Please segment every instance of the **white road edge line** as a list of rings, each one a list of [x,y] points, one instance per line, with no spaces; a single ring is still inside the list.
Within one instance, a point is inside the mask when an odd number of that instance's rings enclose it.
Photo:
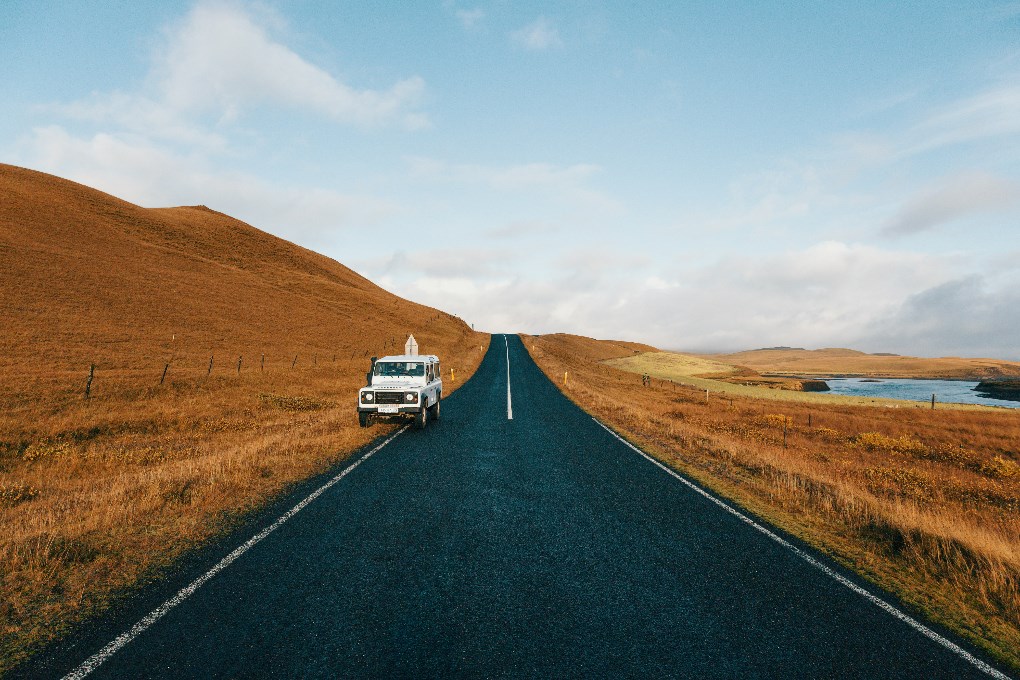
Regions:
[[[504,334],[504,338],[506,349],[507,373],[507,416],[508,420],[513,420],[512,403],[510,380],[510,363],[507,337]]]
[[[286,513],[233,551],[205,573],[108,644],[102,649],[65,676],[63,680],[76,680],[85,677],[156,622],[172,609],[188,598],[204,584],[261,541],[342,479],[363,462],[386,446],[409,427],[405,426],[372,449],[312,493]]]
[[[1009,676],[1004,674],[884,600],[864,589],[820,562],[796,546],[720,499],[709,493],[664,464],[635,446],[597,419],[593,417],[594,421],[626,446],[713,503],[791,551],[811,565],[854,592],[863,597],[922,634],[955,654],[990,676],[999,680],[1010,680]]]

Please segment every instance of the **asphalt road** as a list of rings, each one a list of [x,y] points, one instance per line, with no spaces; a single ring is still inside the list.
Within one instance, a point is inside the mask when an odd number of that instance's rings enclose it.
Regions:
[[[92,667],[91,677],[629,677],[989,677],[969,659],[926,636],[745,521],[643,458],[565,399],[532,362],[518,338],[497,336],[473,380],[443,402],[442,420],[421,432],[408,429],[337,480],[345,465],[284,501],[276,512],[181,567],[177,573],[130,604],[73,635],[15,674],[55,678],[73,671],[119,635],[132,638]],[[149,625],[133,626],[201,574],[205,580]],[[229,563],[213,568],[219,560],[269,525],[276,528]],[[277,518],[330,478],[332,485],[281,524]],[[508,418],[508,374],[513,418]]]

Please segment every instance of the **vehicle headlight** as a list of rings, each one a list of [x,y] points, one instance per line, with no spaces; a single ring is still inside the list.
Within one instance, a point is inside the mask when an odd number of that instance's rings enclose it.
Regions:
[[[413,392],[408,392],[405,396],[405,400],[408,402],[413,402],[417,401],[417,393]]]
[[[364,392],[366,393],[362,393],[362,401],[367,402],[372,402],[374,398],[374,396],[372,392]]]

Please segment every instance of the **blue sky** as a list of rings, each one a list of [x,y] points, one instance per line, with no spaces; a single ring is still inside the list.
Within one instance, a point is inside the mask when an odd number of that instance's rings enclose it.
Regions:
[[[840,346],[911,354],[1020,357],[1020,4],[1015,2],[843,3],[419,2],[199,2],[7,2],[0,4],[0,55],[4,68],[0,114],[0,160],[74,179],[147,207],[202,203],[334,258],[403,296],[445,309],[489,331],[562,332],[645,341],[668,349],[735,350],[771,345]]]

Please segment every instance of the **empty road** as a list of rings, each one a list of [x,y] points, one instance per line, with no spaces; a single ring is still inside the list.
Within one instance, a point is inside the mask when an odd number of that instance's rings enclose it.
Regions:
[[[15,674],[37,677],[302,677],[733,677],[988,678],[997,671],[930,637],[783,544],[638,454],[563,397],[534,365],[517,336],[496,336],[474,379],[443,402],[442,420],[423,431],[405,430],[380,448],[381,441],[289,498],[250,527],[188,561],[167,582],[149,589],[131,604],[75,634]],[[888,604],[894,599],[868,587]]]

